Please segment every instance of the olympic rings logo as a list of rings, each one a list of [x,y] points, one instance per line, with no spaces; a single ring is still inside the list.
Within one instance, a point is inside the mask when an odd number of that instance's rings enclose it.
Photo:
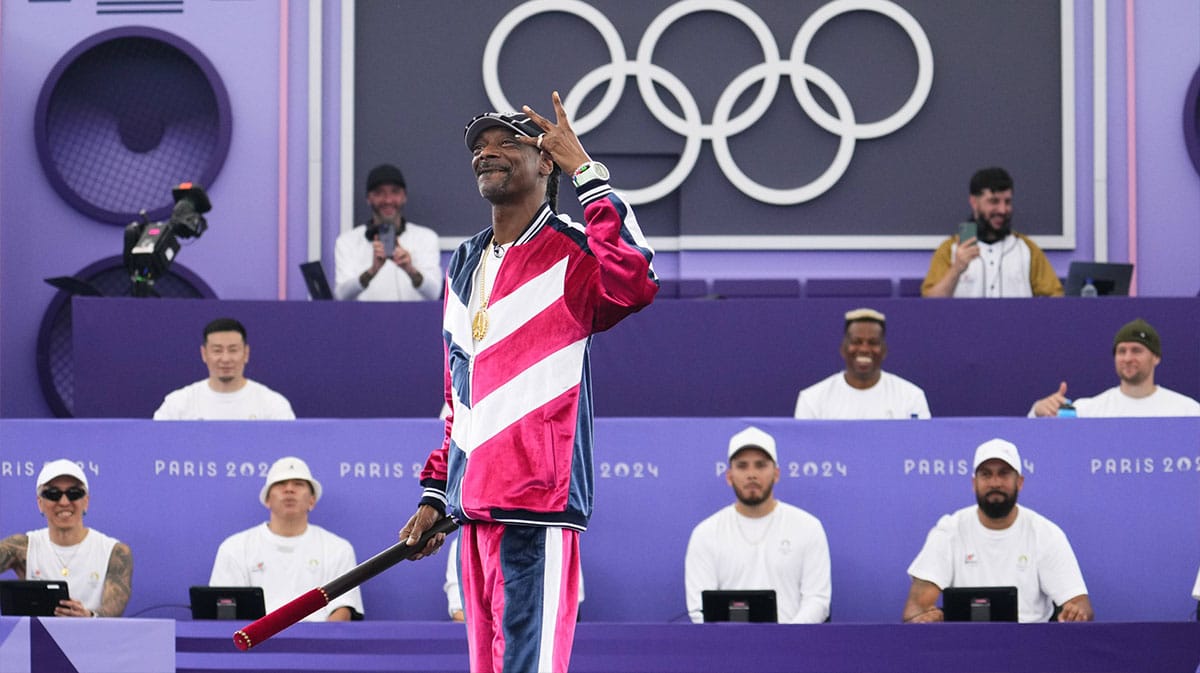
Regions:
[[[598,31],[609,49],[610,62],[587,73],[568,93],[563,102],[580,137],[604,122],[617,106],[628,77],[634,77],[646,107],[661,124],[687,139],[677,165],[659,182],[640,189],[621,189],[626,198],[635,205],[659,200],[679,187],[694,168],[704,140],[711,140],[715,157],[725,177],[748,197],[773,205],[792,205],[813,200],[831,188],[847,170],[857,141],[885,136],[905,126],[920,111],[930,92],[933,76],[933,53],[927,35],[910,13],[888,0],[833,0],[817,10],[803,24],[795,37],[788,60],[781,60],[774,37],[765,22],[749,8],[734,0],[681,0],[661,12],[646,29],[634,60],[628,61],[620,35],[604,14],[581,0],[530,0],[511,11],[496,25],[487,42],[483,58],[483,79],[488,98],[495,110],[515,110],[500,85],[498,69],[500,52],[509,35],[522,21],[544,12],[565,12],[582,18]],[[858,123],[846,93],[829,75],[804,61],[812,38],[823,25],[840,14],[859,10],[876,12],[893,20],[906,32],[917,53],[918,75],[913,91],[904,104],[890,116],[875,122]],[[776,95],[781,75],[790,77],[794,95],[806,114],[822,129],[841,138],[832,163],[821,175],[806,185],[789,189],[770,188],[753,181],[735,163],[727,141],[759,121]],[[742,22],[752,31],[762,47],[763,61],[736,76],[718,98],[710,123],[703,123],[694,96],[674,74],[652,63],[655,47],[666,29],[682,16],[703,11],[722,12]],[[594,109],[576,119],[577,105],[595,88],[607,82],[607,89]],[[738,116],[731,118],[732,108],[742,93],[761,80],[762,86],[757,98]],[[808,82],[820,88],[833,104],[836,116],[825,111],[809,91]],[[660,100],[656,83],[673,96],[684,116],[677,115]]]

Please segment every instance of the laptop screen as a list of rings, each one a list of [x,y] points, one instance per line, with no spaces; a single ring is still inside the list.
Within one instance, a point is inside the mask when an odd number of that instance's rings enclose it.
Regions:
[[[704,622],[777,622],[776,594],[774,590],[702,590],[702,609]]]
[[[313,261],[300,264],[300,269],[304,278],[310,297],[314,300],[332,300],[333,296],[325,273],[321,261]]]
[[[0,614],[7,616],[53,616],[60,600],[65,600],[69,598],[68,585],[66,581],[0,580]]]
[[[1006,622],[1018,622],[1017,588],[1012,585],[1002,587],[948,587],[943,592],[943,609],[945,621]]]
[[[192,620],[254,620],[265,616],[265,605],[262,587],[225,587],[193,586],[189,589]]]
[[[1090,278],[1099,295],[1128,296],[1133,266],[1127,263],[1105,263],[1072,261],[1070,265],[1064,291],[1065,296],[1079,296],[1082,288]]]

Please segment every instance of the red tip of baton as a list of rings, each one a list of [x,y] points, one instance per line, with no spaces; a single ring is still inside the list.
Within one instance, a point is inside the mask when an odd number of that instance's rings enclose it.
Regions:
[[[242,651],[245,651],[252,647],[252,643],[244,631],[239,630],[234,633],[233,638],[234,643],[237,648]]]
[[[233,640],[238,649],[244,651],[264,641],[328,604],[328,599],[321,588],[315,588],[299,596],[295,599],[234,633]]]

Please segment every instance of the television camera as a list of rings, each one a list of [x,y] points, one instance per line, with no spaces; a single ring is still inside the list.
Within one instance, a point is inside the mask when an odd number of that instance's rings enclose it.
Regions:
[[[126,226],[124,242],[124,264],[130,275],[133,296],[156,296],[153,287],[156,280],[166,273],[180,249],[179,239],[199,238],[208,227],[203,214],[211,210],[210,202],[201,185],[190,182],[183,182],[171,190],[175,204],[169,219],[165,221],[149,222],[144,209],[140,213],[140,219]]]

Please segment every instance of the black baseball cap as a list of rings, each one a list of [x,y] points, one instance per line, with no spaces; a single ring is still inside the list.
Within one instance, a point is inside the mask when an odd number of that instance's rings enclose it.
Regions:
[[[406,188],[405,180],[400,169],[393,165],[389,164],[381,164],[371,169],[368,174],[366,182],[366,191],[369,192],[383,184],[394,184],[402,188]]]
[[[544,132],[527,114],[488,112],[474,117],[466,126],[464,132],[464,138],[467,149],[471,149],[480,134],[487,129],[500,126],[511,129],[518,135],[529,137],[536,137]]]

